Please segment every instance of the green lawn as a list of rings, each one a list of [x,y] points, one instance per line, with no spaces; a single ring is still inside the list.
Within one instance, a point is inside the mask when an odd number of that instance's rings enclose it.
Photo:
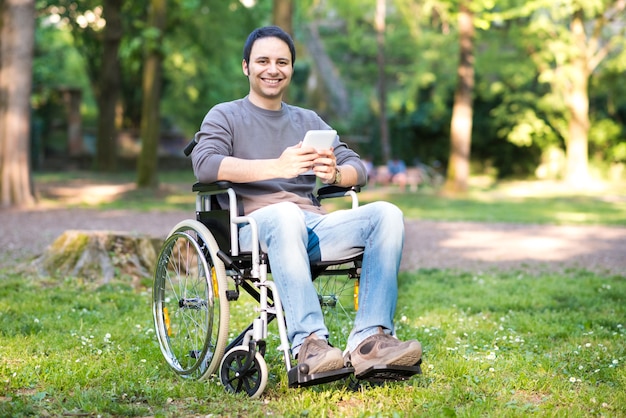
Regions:
[[[300,389],[289,389],[273,324],[266,358],[270,371],[269,384],[260,400],[225,393],[215,377],[207,382],[184,381],[169,370],[159,350],[152,324],[150,282],[143,282],[142,288],[132,288],[129,280],[120,276],[115,282],[99,288],[79,278],[37,278],[28,273],[0,268],[0,416],[148,416],[167,417],[196,416],[463,416],[523,417],[530,416],[626,416],[626,275],[602,276],[582,270],[530,274],[516,271],[477,273],[440,270],[423,270],[401,273],[396,323],[399,338],[418,338],[424,346],[423,374],[404,382],[378,386],[356,386],[351,382],[341,382]],[[463,198],[442,197],[428,190],[410,194],[386,190],[364,190],[361,201],[386,198],[401,206],[409,218],[510,222],[626,225],[626,204],[622,187],[576,193],[554,190],[538,192],[535,184],[508,183],[486,188],[475,187]],[[160,192],[133,191],[94,204],[101,209],[132,206],[142,210],[194,209],[188,173],[170,176]],[[63,175],[39,175],[38,184],[70,184],[82,181],[91,184],[123,184],[133,179],[127,176],[99,178]],[[232,315],[232,334],[238,334],[249,319]],[[232,312],[252,312],[253,304],[243,299]]]
[[[206,382],[184,381],[167,368],[153,333],[149,289],[132,289],[122,281],[96,289],[78,279],[52,280],[27,280],[19,275],[4,272],[0,284],[0,416],[205,416],[416,416],[624,416],[626,412],[626,277],[598,277],[585,271],[529,276],[520,273],[480,274],[452,273],[435,269],[401,274],[397,316],[398,334],[401,338],[418,338],[424,346],[423,374],[405,382],[353,390],[346,381],[300,389],[289,389],[274,336],[266,357],[270,370],[270,379],[264,395],[258,401],[225,393],[216,379]],[[240,332],[236,319],[233,332]]]

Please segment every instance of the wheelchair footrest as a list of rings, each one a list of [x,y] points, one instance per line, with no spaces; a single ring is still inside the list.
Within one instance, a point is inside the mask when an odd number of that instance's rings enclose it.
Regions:
[[[369,368],[359,375],[355,375],[356,378],[360,380],[366,380],[372,382],[398,381],[407,380],[411,377],[417,374],[422,374],[421,367],[421,359],[415,366],[398,366],[376,365]]]
[[[351,367],[346,367],[336,370],[312,374],[304,373],[299,366],[291,368],[288,372],[289,387],[293,388],[296,387],[303,387],[326,383],[352,376],[355,370]]]

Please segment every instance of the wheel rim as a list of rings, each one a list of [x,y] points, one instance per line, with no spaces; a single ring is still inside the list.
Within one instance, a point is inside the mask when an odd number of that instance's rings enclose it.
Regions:
[[[159,256],[155,276],[153,310],[157,337],[163,354],[168,364],[177,374],[187,378],[202,379],[213,373],[221,359],[227,339],[228,317],[228,303],[225,297],[220,297],[225,291],[225,276],[223,265],[217,265],[213,256],[216,251],[207,235],[211,233],[201,230],[202,226],[191,221],[175,229],[166,240]]]
[[[242,347],[238,348],[234,348],[225,355],[220,370],[220,379],[226,390],[232,393],[246,392],[250,397],[258,397],[263,391],[266,385],[268,372],[265,361],[261,355],[257,351],[248,368],[244,368],[249,352],[247,348]]]

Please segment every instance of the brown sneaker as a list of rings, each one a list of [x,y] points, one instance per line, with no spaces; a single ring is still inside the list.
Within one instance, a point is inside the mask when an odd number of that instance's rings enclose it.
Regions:
[[[305,339],[298,354],[298,366],[302,364],[307,364],[308,368],[308,374],[312,374],[330,371],[340,369],[344,367],[344,360],[341,350],[330,346],[326,340],[318,338],[315,334],[312,334]]]
[[[381,329],[379,334],[372,335],[359,344],[355,350],[348,354],[347,360],[351,363],[355,370],[355,375],[359,376],[370,367],[383,365],[390,366],[415,366],[421,358],[422,354],[422,348],[420,343],[415,340],[411,340],[404,342],[400,341],[395,337],[384,333]]]

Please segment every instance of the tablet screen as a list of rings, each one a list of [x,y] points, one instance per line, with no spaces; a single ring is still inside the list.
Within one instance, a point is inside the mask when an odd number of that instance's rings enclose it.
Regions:
[[[318,150],[323,149],[327,149],[331,148],[337,134],[336,130],[309,130],[304,137],[302,147],[312,147]]]

